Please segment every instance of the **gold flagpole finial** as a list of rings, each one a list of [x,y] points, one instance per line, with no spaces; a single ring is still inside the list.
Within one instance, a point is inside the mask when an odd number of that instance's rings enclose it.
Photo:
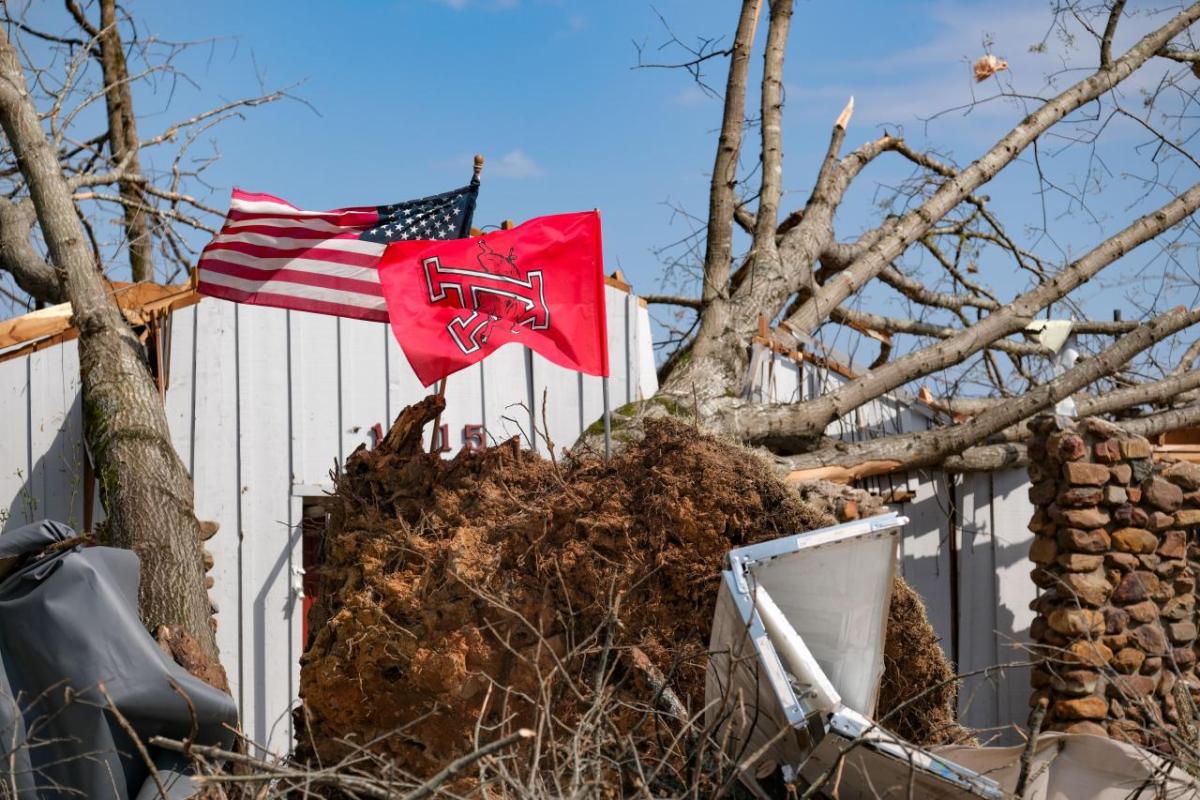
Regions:
[[[477,154],[474,157],[473,178],[478,179],[481,173],[485,160],[483,155]]]

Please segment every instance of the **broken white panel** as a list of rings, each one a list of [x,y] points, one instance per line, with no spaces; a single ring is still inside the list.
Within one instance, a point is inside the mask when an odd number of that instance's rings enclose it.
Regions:
[[[821,783],[823,796],[847,800],[907,800],[912,797],[927,800],[957,800],[970,797],[998,798],[1002,796],[996,783],[951,761],[914,746],[881,728],[873,721],[849,709],[845,709],[829,719],[827,732],[801,768],[801,774],[808,784]]]
[[[872,722],[883,666],[883,651],[900,531],[907,518],[888,514],[732,550],[718,598],[711,639],[706,691],[707,721],[733,752],[764,752],[755,772],[768,773],[777,768],[810,781],[819,779],[845,748],[851,752],[838,763],[855,769],[838,769],[838,797],[885,797],[899,775],[904,779],[896,788],[921,787],[920,797],[1000,797],[995,783],[901,741]],[[745,773],[742,781],[754,784],[753,774]]]

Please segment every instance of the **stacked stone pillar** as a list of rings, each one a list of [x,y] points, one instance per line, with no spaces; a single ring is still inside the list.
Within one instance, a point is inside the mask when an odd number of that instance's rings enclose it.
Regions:
[[[1038,507],[1029,527],[1036,535],[1029,554],[1036,567],[1031,576],[1042,592],[1032,606],[1038,615],[1030,628],[1038,663],[1032,671],[1034,707],[1044,698],[1049,703],[1043,729],[1105,735],[1170,752],[1182,736],[1194,743],[1200,682],[1197,672],[1197,566],[1196,532],[1200,525],[1200,465],[1185,462],[1155,463],[1150,442],[1103,421],[1041,417],[1032,422],[1034,437],[1029,444],[1030,500]]]

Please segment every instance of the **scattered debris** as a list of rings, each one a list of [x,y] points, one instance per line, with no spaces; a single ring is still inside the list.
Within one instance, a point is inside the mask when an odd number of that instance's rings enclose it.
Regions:
[[[980,83],[998,72],[1003,71],[1008,69],[1008,62],[1000,59],[992,54],[986,54],[975,61],[973,65],[974,79]]]

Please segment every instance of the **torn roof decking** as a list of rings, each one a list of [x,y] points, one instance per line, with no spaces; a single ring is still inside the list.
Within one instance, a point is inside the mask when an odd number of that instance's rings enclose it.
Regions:
[[[7,320],[0,321],[0,361],[25,355],[78,337],[78,330],[74,327],[71,303],[62,303]],[[190,284],[162,285],[148,282],[136,283],[110,282],[111,293],[131,326],[143,325],[154,317],[194,304],[202,298]]]

